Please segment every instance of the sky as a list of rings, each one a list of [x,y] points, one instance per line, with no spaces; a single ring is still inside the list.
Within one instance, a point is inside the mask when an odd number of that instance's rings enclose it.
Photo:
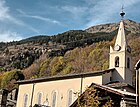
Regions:
[[[50,36],[65,32],[71,30],[83,30],[89,27],[101,24],[111,23],[115,23],[119,22],[121,18],[120,18],[119,14],[121,10],[122,5],[124,5],[124,10],[126,14],[124,19],[129,19],[138,22],[140,22],[140,0],[0,0],[0,42],[4,42],[15,41],[27,38],[33,36],[42,35],[46,35]]]

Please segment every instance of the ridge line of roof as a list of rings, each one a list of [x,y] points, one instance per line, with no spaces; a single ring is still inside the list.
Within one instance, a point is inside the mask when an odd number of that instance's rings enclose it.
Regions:
[[[50,77],[36,78],[38,79],[25,80],[17,81],[16,84],[20,84],[33,83],[41,82],[48,81],[60,80],[69,79],[83,77],[88,77],[102,74],[108,72],[112,71],[115,69],[113,68],[111,69],[104,70],[102,71],[88,72],[84,73],[72,74],[57,76]]]

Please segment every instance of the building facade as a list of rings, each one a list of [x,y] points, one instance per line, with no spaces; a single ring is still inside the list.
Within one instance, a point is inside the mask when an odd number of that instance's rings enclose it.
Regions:
[[[91,73],[85,73],[74,75],[69,75],[61,76],[57,77],[43,78],[32,80],[22,81],[18,82],[19,86],[18,98],[17,103],[17,107],[27,107],[32,106],[36,104],[39,104],[44,105],[48,100],[48,106],[55,107],[68,107],[76,100],[78,96],[77,93],[81,93],[93,82],[99,84],[105,84],[109,82],[110,82],[110,80],[111,74],[114,69],[109,69],[109,70],[97,72]]]

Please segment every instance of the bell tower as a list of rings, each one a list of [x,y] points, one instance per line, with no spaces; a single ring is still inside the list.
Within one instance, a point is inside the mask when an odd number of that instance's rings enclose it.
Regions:
[[[132,85],[132,65],[131,50],[130,46],[127,43],[127,41],[125,35],[125,28],[123,19],[125,14],[123,11],[123,7],[122,9],[122,12],[120,14],[122,19],[121,19],[119,27],[118,32],[116,39],[115,44],[112,48],[112,46],[110,46],[110,59],[109,68],[113,68],[117,69],[112,73],[112,81],[117,81],[126,83]]]

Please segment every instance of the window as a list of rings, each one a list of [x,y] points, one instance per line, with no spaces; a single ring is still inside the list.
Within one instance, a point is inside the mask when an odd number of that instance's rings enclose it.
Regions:
[[[68,95],[68,107],[72,104],[72,97],[73,91],[71,90],[69,90]]]
[[[56,97],[57,93],[54,91],[52,95],[52,107],[56,107],[56,99],[57,95]]]
[[[112,77],[110,77],[110,81],[112,81]]]
[[[130,58],[127,58],[127,68],[130,68]]]
[[[40,104],[41,104],[42,94],[43,93],[38,93],[38,99],[37,103]]]
[[[119,56],[115,57],[115,67],[119,67],[119,57],[117,57]]]
[[[22,107],[27,107],[28,98],[28,94],[25,94],[24,97],[24,106]]]

